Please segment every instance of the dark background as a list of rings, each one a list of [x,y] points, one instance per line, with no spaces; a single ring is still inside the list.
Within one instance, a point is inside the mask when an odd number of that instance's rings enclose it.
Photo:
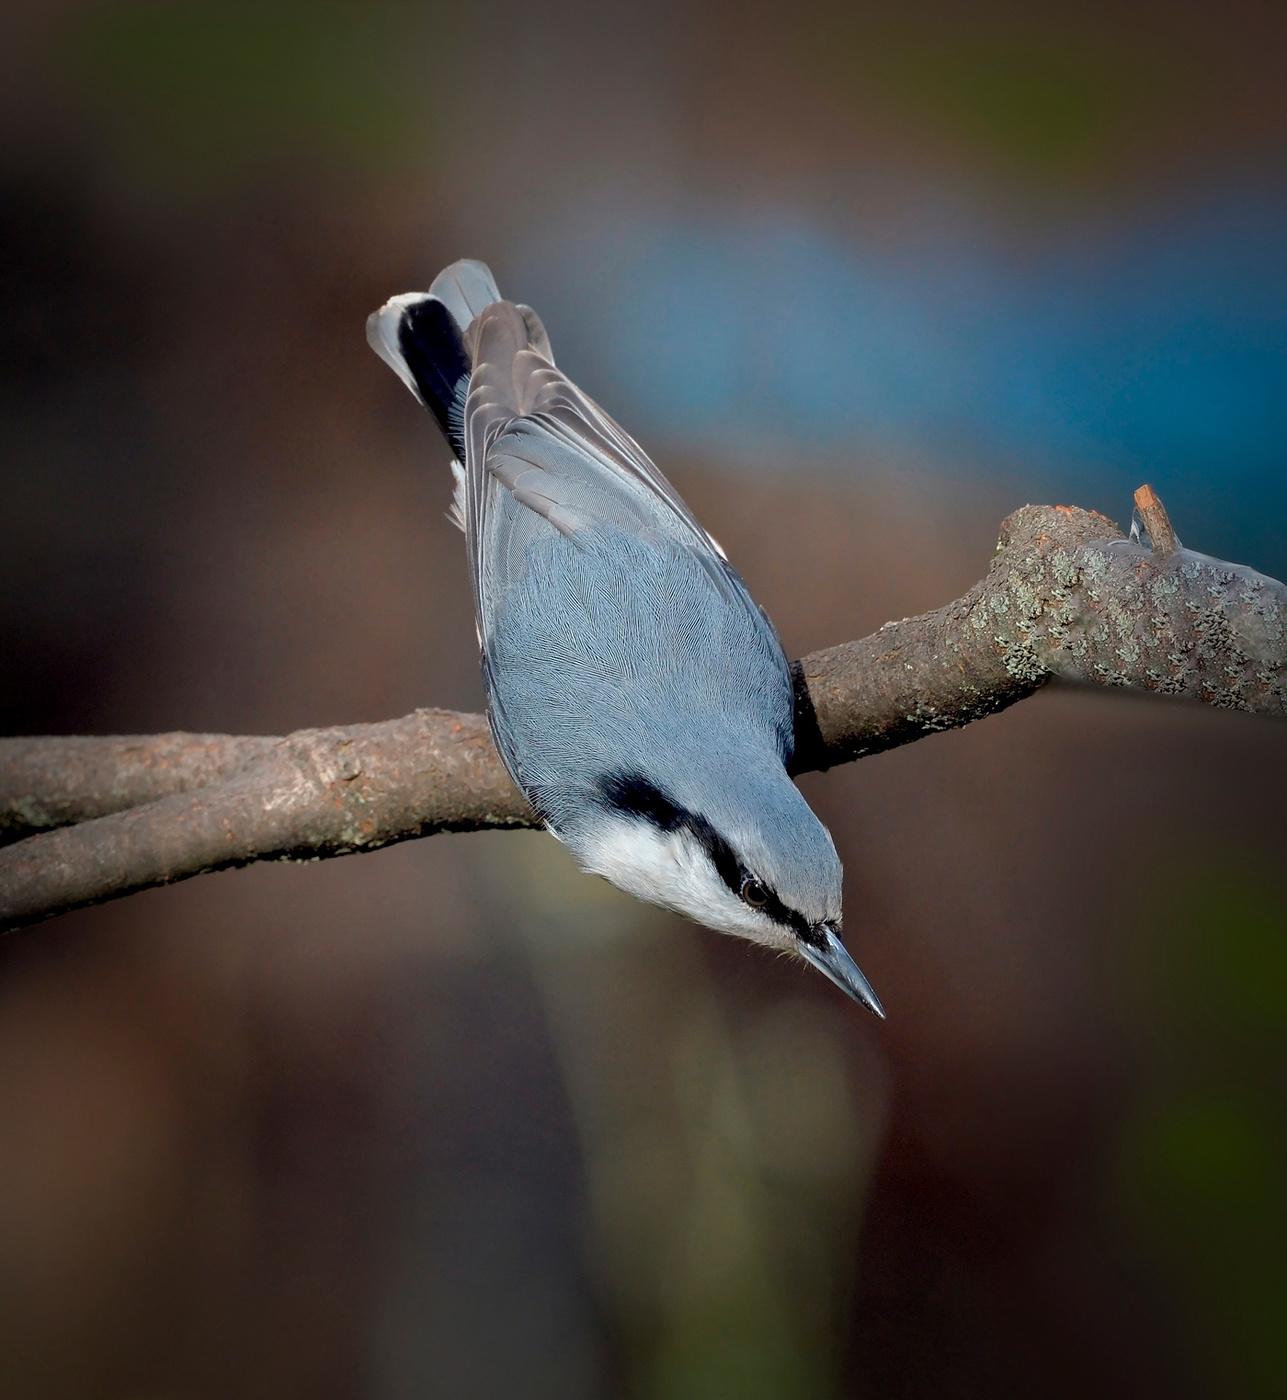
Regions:
[[[538,306],[563,366],[641,439],[725,546],[797,656],[956,597],[984,571],[1002,515],[1028,500],[1076,502],[1124,522],[1136,484],[1156,486],[1188,546],[1287,575],[1287,100],[1284,10],[1268,4],[585,5],[64,3],[6,6],[0,40],[0,722],[5,733],[271,732],[482,703],[461,539],[447,523],[447,454],[420,409],[364,345],[365,314],[462,254],[488,259],[506,293]],[[203,878],[29,929],[0,949],[0,1393],[7,1398],[454,1397],[1254,1397],[1287,1395],[1287,733],[1241,716],[1053,689],[995,719],[803,782],[842,850],[849,939],[890,1012],[879,1026],[807,972],[641,907],[575,872],[555,842],[533,833],[448,836],[311,867],[265,866]]]

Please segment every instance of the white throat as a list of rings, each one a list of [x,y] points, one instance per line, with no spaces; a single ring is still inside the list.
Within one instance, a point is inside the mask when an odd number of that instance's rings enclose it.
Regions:
[[[648,822],[613,817],[567,843],[582,870],[602,876],[616,887],[640,899],[678,913],[708,927],[778,949],[795,949],[794,936],[761,912],[750,907],[727,887],[703,846],[685,829],[665,833]]]

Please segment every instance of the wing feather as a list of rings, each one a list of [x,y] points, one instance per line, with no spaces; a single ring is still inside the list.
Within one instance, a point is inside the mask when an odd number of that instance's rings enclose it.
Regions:
[[[521,585],[535,554],[548,566],[564,551],[579,551],[593,541],[601,548],[603,529],[682,548],[704,574],[721,602],[742,612],[767,655],[775,656],[784,694],[791,694],[790,670],[773,625],[751,597],[743,581],[664,476],[622,428],[535,348],[531,314],[506,301],[489,305],[469,328],[467,340],[475,358],[464,413],[465,469],[464,518],[494,737],[515,778],[526,789],[518,752],[493,675],[500,658],[493,653],[493,625],[503,610],[507,593]]]
[[[531,314],[505,301],[489,306],[470,328],[474,365],[465,412],[467,533],[480,617],[488,617],[489,594],[522,567],[523,548],[536,526],[527,513],[571,539],[581,527],[598,523],[676,539],[710,563],[712,574],[746,592],[717,543],[701,526],[676,491],[628,434],[531,344]]]

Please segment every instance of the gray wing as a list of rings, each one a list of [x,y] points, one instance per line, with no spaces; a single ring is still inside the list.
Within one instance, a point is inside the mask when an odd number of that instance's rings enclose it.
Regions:
[[[511,590],[523,584],[533,556],[548,562],[564,551],[580,551],[592,536],[599,548],[606,530],[680,547],[700,565],[717,601],[744,612],[780,661],[783,687],[790,695],[790,672],[775,631],[717,545],[640,447],[541,352],[549,343],[534,333],[532,312],[503,301],[489,306],[469,328],[473,368],[465,411],[465,527],[485,671],[489,680],[497,742],[513,769],[514,756],[502,703],[492,688],[494,624]]]
[[[675,539],[710,563],[711,575],[743,596],[746,589],[718,546],[640,447],[600,408],[542,354],[549,342],[532,334],[533,313],[504,301],[489,306],[470,329],[474,365],[465,412],[466,468],[466,531],[482,632],[500,596],[526,568],[527,549],[532,540],[555,530],[574,547],[578,532],[597,525],[611,525],[636,535]]]

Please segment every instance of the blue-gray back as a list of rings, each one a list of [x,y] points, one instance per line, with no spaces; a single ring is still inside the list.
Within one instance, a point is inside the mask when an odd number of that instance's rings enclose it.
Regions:
[[[673,539],[635,534],[614,525],[595,525],[569,538],[548,527],[528,542],[524,570],[513,571],[492,617],[484,655],[497,743],[520,784],[556,828],[586,805],[604,774],[638,773],[682,803],[699,771],[761,759],[780,770],[792,752],[792,691],[780,646],[772,629],[735,579],[719,588],[705,562]]]
[[[624,754],[637,755],[643,770],[679,785],[695,764],[713,761],[716,749],[734,743],[742,763],[757,752],[779,769],[791,755],[793,686],[778,636],[720,551],[637,444],[532,346],[521,311],[502,301],[488,308],[473,325],[474,367],[465,411],[466,473],[465,523],[496,742],[516,779],[555,824],[563,813],[584,805],[586,786]]]

